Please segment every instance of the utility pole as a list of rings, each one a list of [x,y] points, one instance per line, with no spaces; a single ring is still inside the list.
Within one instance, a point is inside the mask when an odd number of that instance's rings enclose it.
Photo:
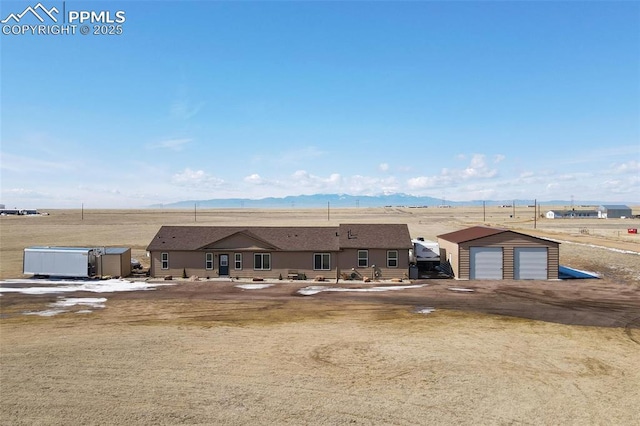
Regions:
[[[483,201],[483,222],[487,223],[486,222],[486,208],[485,203],[487,202]]]
[[[515,212],[515,201],[514,199],[512,205],[513,210],[513,214],[512,216],[514,220],[516,215]]]
[[[537,227],[537,199],[534,199],[534,229],[538,228]]]
[[[81,220],[85,219],[84,218],[84,208],[83,208],[84,206],[82,202],[81,207]]]
[[[194,222],[198,221],[197,220],[197,203],[194,203]]]
[[[328,200],[327,205],[327,219],[329,222],[330,218],[330,203]]]

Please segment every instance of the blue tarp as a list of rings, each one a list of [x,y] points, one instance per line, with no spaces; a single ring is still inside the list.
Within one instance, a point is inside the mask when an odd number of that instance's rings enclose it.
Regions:
[[[589,273],[564,266],[560,265],[559,268],[559,279],[588,279],[599,278],[598,276]]]

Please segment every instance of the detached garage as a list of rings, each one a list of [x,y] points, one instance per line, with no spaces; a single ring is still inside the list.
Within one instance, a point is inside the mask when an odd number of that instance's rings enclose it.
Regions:
[[[438,241],[440,248],[440,257],[444,267],[451,271],[455,279],[490,280],[513,279],[528,279],[537,280],[558,279],[559,255],[559,243],[509,230],[482,226],[478,226],[438,236]]]

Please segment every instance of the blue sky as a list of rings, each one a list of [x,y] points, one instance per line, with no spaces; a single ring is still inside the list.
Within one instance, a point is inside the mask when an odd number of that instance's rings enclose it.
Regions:
[[[184,200],[239,197],[252,198],[321,193],[372,195],[397,192],[459,201],[479,199],[597,200],[607,202],[640,200],[640,2],[322,2],[270,2],[157,1],[107,2],[42,1],[43,7],[61,10],[125,11],[122,35],[53,35],[0,34],[1,204],[26,208],[133,207]],[[0,20],[38,2],[1,2]],[[38,24],[33,16],[25,15],[20,23]]]

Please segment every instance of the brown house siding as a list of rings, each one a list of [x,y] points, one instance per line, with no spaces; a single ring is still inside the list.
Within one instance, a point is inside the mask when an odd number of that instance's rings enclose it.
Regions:
[[[219,251],[207,250],[194,252],[190,251],[166,251],[169,255],[169,269],[162,269],[161,257],[163,252],[151,252],[151,275],[157,277],[168,276],[179,277],[183,276],[183,268],[187,276],[210,277],[219,277],[219,254],[229,254],[229,277],[246,278],[262,277],[270,279],[287,278],[290,273],[294,273],[300,276],[305,275],[309,280],[321,275],[329,280],[338,278],[342,272],[351,274],[353,267],[363,277],[372,277],[372,265],[376,265],[377,279],[406,278],[409,265],[407,249],[398,249],[398,267],[387,268],[387,250],[369,250],[369,267],[363,268],[357,268],[357,250],[346,250],[342,252],[267,252],[262,250],[249,252],[228,250]],[[254,253],[271,253],[271,270],[254,270]],[[330,253],[330,270],[314,270],[314,257],[315,253]],[[214,253],[214,270],[205,269],[206,253]],[[242,270],[235,270],[235,253],[242,253]]]
[[[354,270],[360,277],[374,277],[379,279],[406,278],[408,274],[409,262],[409,253],[408,249],[397,249],[398,255],[398,266],[389,268],[387,265],[387,249],[368,249],[368,267],[358,267],[358,249],[345,249],[339,253],[339,261],[340,269],[339,273],[345,273],[350,275]],[[375,273],[373,270],[373,265],[375,265]]]
[[[337,253],[325,252],[281,252],[253,251],[247,252],[235,250],[228,250],[220,251],[206,250],[197,252],[169,251],[169,269],[162,269],[161,252],[151,252],[151,275],[156,277],[167,276],[181,277],[184,271],[188,276],[209,277],[218,277],[220,272],[219,258],[220,254],[229,254],[229,267],[228,276],[235,278],[253,278],[257,277],[273,279],[278,279],[281,275],[285,280],[291,272],[311,279],[320,275],[328,279],[334,279],[337,275],[338,257]],[[269,253],[271,257],[270,270],[254,270],[254,253]],[[314,270],[314,257],[315,253],[330,253],[330,270]],[[206,253],[214,253],[214,269],[206,270]],[[242,269],[235,269],[235,253],[242,253]]]

